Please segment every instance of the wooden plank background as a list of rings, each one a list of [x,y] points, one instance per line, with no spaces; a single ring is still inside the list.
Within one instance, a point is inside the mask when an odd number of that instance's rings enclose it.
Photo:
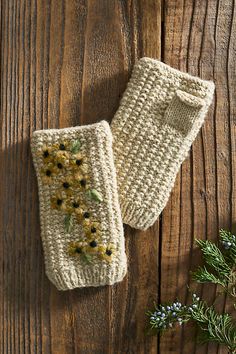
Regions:
[[[145,312],[154,300],[172,300],[178,296],[181,301],[188,301],[186,286],[189,280],[189,272],[199,261],[199,254],[193,244],[193,237],[216,239],[219,227],[232,228],[236,217],[235,201],[236,197],[235,173],[236,161],[235,128],[236,102],[235,98],[236,82],[235,62],[236,56],[236,15],[235,0],[61,0],[1,0],[1,72],[0,105],[1,112],[0,159],[0,353],[87,354],[155,354],[183,353],[190,354],[223,354],[224,350],[212,345],[199,347],[196,343],[195,331],[185,327],[167,333],[162,338],[145,336]],[[112,287],[79,289],[65,292],[58,292],[45,276],[40,235],[37,185],[30,152],[29,139],[35,129],[64,127],[94,122],[103,119],[111,120],[118,106],[120,98],[127,84],[135,59],[144,56],[158,58],[174,67],[206,79],[214,79],[216,86],[216,95],[205,124],[179,174],[169,202],[160,219],[145,233],[125,227],[127,253],[129,258],[129,273],[123,282]],[[198,291],[210,301],[216,290],[208,287],[202,287]]]

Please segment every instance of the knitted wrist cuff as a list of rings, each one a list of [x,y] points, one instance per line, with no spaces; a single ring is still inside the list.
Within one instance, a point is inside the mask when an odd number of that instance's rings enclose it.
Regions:
[[[153,59],[143,58],[135,65],[132,75],[111,126],[113,135],[113,150],[117,174],[119,198],[123,217],[123,222],[140,229],[145,229],[152,225],[165,206],[174,183],[176,175],[192,144],[203,122],[213,96],[214,84],[174,69],[165,64]]]
[[[41,234],[45,259],[46,272],[49,278],[59,290],[64,290],[87,286],[97,286],[114,283],[122,280],[126,273],[126,257],[125,252],[122,221],[118,199],[116,178],[112,152],[112,137],[108,122],[103,122],[91,125],[57,130],[34,131],[32,139],[32,153],[38,181],[40,208]]]

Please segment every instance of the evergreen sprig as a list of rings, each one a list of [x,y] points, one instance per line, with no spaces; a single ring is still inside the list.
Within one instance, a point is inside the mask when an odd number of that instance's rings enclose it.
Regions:
[[[193,294],[191,305],[184,305],[177,301],[173,303],[165,305],[161,304],[155,307],[154,311],[148,311],[147,314],[149,318],[149,326],[148,331],[151,335],[172,328],[177,322],[180,325],[191,320],[196,324],[199,329],[199,340],[201,343],[212,342],[226,346],[230,354],[236,354],[236,325],[231,315],[227,313],[218,314],[213,305],[209,306],[195,294]],[[195,240],[202,253],[205,264],[192,273],[192,279],[200,283],[211,283],[220,286],[223,290],[233,298],[236,299],[236,236],[228,231],[220,230],[219,236],[219,244],[206,240]],[[234,305],[236,310],[236,303]]]
[[[219,277],[221,279],[228,278],[229,275],[231,270],[230,266],[228,265],[226,260],[223,254],[216,244],[210,241],[206,240],[201,240],[197,239],[196,242],[197,244],[200,248],[202,252],[204,260],[216,273]]]
[[[212,342],[226,346],[231,353],[236,353],[236,327],[234,322],[231,316],[227,313],[223,314],[217,314],[213,306],[208,307],[206,303],[202,301],[200,301],[198,306],[192,313],[191,319],[197,324],[201,331],[200,330],[199,340],[201,343]]]
[[[236,266],[236,236],[231,233],[231,232],[221,229],[220,232],[220,241],[225,250],[225,257],[227,261],[231,268]]]
[[[206,240],[196,240],[197,245],[199,246],[202,252],[204,259],[206,263],[203,267],[199,267],[196,271],[192,273],[192,279],[200,283],[205,283],[205,282],[217,284],[221,286],[224,292],[235,298],[236,298],[236,237],[231,232],[224,230],[220,230],[219,237],[220,241],[218,245],[210,241]]]
[[[172,327],[176,324],[181,325],[191,320],[194,321],[200,330],[199,341],[200,343],[213,342],[219,344],[225,345],[231,353],[236,353],[236,326],[231,316],[227,314],[218,314],[215,310],[213,306],[208,307],[206,303],[199,298],[196,294],[193,294],[192,299],[192,305],[183,305],[177,301],[172,304],[156,306],[154,311],[146,312],[149,317],[150,329],[158,332],[162,332],[167,329]]]
[[[223,287],[227,286],[227,282],[226,280],[221,278],[222,277],[218,277],[212,273],[208,271],[208,269],[204,266],[205,267],[200,267],[193,273],[192,274],[192,279],[200,283],[212,283],[221,285]]]

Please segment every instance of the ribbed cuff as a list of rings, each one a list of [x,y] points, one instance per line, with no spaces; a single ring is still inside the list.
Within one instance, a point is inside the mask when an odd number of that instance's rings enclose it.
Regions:
[[[122,215],[123,223],[140,230],[146,230],[155,222],[157,217],[157,213],[160,214],[156,209],[154,210],[148,210],[144,208],[134,205],[134,203],[126,202],[122,203],[122,207],[121,211]]]
[[[53,272],[54,273],[45,271],[49,279],[55,286],[59,290],[65,291],[66,290],[71,290],[76,288],[87,287],[95,287],[108,285],[112,285],[123,280],[127,272],[127,266],[126,262],[121,264],[116,267],[107,267],[95,269],[90,267],[91,268],[82,268],[79,270],[70,269],[59,271],[57,270]]]

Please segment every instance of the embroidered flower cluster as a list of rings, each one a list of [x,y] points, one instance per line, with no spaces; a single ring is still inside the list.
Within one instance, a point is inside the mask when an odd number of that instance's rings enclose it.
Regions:
[[[83,233],[81,239],[75,242],[70,242],[68,248],[68,252],[70,256],[75,256],[80,258],[88,263],[92,262],[96,258],[110,262],[115,252],[115,248],[112,243],[105,245],[101,242],[101,230],[99,222],[95,220],[88,206],[88,200],[100,204],[103,200],[102,196],[96,189],[92,188],[89,173],[89,165],[81,143],[79,139],[72,141],[63,141],[57,144],[52,144],[44,145],[39,153],[43,161],[43,167],[41,171],[42,183],[50,185],[57,186],[56,191],[54,187],[51,199],[51,207],[64,214],[64,225],[67,233],[71,233],[75,221],[82,226]]]

